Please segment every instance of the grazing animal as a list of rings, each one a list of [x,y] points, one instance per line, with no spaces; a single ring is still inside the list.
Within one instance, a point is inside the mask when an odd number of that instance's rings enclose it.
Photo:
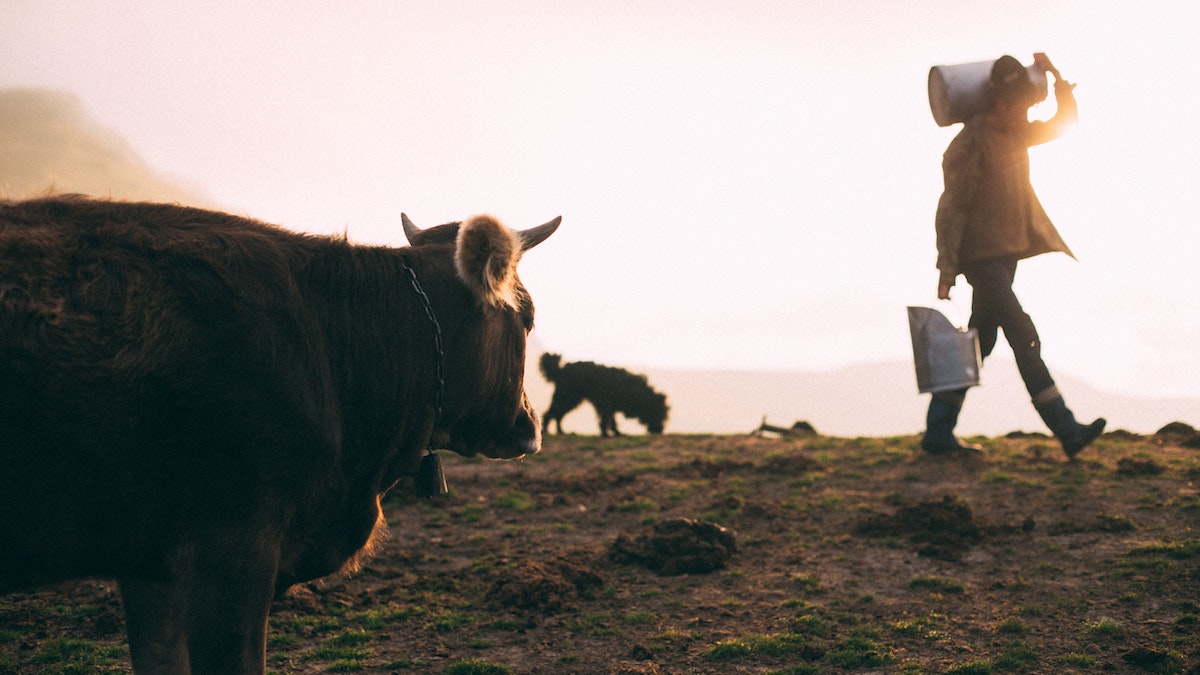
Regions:
[[[262,673],[269,605],[292,585],[353,568],[386,529],[379,498],[401,477],[415,475],[427,448],[509,459],[540,450],[541,428],[522,387],[527,335],[533,324],[533,306],[515,271],[520,255],[552,234],[561,220],[514,232],[487,215],[422,230],[401,216],[410,247],[355,246],[342,238],[304,235],[233,215],[172,205],[102,201],[69,196],[0,204],[0,592],[84,576],[116,578],[123,598],[134,670],[138,673]]]
[[[591,403],[598,417],[601,436],[620,435],[614,415],[619,411],[626,417],[636,418],[653,434],[662,434],[668,413],[666,396],[654,390],[649,384],[646,377],[623,369],[589,362],[561,363],[561,355],[545,352],[539,359],[539,369],[546,380],[556,385],[549,408],[543,416],[542,431],[546,433],[551,421],[555,422],[557,434],[562,434],[561,419],[585,400]]]

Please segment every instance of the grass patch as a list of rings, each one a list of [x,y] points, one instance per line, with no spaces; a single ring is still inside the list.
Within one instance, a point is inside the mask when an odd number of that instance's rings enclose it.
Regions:
[[[646,625],[653,624],[657,618],[654,613],[645,611],[636,611],[626,615],[623,622],[629,625]]]
[[[891,627],[897,634],[922,637],[929,639],[940,636],[936,633],[936,628],[945,621],[946,615],[931,612],[925,615],[897,621],[891,624]]]
[[[518,490],[513,490],[501,494],[496,497],[496,505],[498,508],[520,512],[529,511],[535,509],[537,505],[535,500],[528,493]]]
[[[812,643],[809,637],[792,633],[767,634],[765,635],[757,634],[717,642],[702,652],[703,657],[710,660],[728,660],[760,655],[779,657],[802,654]]]
[[[820,617],[811,614],[807,614],[802,616],[786,620],[785,624],[789,632],[802,635],[824,638],[830,636],[832,629],[830,622]]]
[[[606,614],[595,614],[568,621],[563,625],[568,632],[598,637],[621,635],[621,630],[613,624],[611,615]]]
[[[1085,623],[1085,631],[1090,638],[1099,641],[1114,641],[1123,638],[1125,634],[1125,629],[1121,623],[1111,619],[1106,618]]]
[[[842,668],[861,668],[881,666],[891,662],[893,658],[889,650],[869,638],[860,636],[852,636],[840,642],[827,653],[825,658],[830,664]]]
[[[31,662],[38,665],[38,672],[70,675],[90,673],[118,665],[119,661],[125,654],[125,648],[121,647],[101,644],[92,641],[63,637],[46,641],[31,658]]]
[[[475,623],[475,618],[471,615],[465,613],[452,611],[443,611],[433,616],[431,620],[425,627],[436,632],[443,633],[453,632],[471,625]]]
[[[919,576],[909,580],[908,587],[911,589],[926,590],[937,593],[948,594],[961,594],[965,593],[966,588],[963,583],[953,580],[932,576]]]
[[[1016,619],[1007,619],[997,624],[995,630],[998,633],[1006,635],[1026,635],[1029,631],[1028,625],[1021,621]]]
[[[353,646],[344,646],[333,644],[326,644],[312,650],[305,655],[305,660],[335,661],[345,662],[354,661],[359,661],[363,659],[369,658],[370,654],[369,650]]]
[[[821,580],[816,575],[804,573],[796,573],[791,576],[791,583],[806,593],[822,593],[824,590]]]
[[[963,664],[953,665],[947,668],[945,672],[949,675],[990,675],[995,672],[995,668],[993,664],[990,660],[984,660],[980,659],[967,662]]]
[[[1163,556],[1176,560],[1188,560],[1200,558],[1200,539],[1183,539],[1185,540],[1158,542],[1135,547],[1130,549],[1125,555],[1129,556]]]
[[[507,666],[480,659],[468,658],[449,663],[442,671],[442,675],[509,675],[513,671]]]

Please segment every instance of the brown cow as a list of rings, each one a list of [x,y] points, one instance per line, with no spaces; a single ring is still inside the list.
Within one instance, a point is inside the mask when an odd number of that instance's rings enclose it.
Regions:
[[[0,592],[82,576],[117,578],[124,599],[134,670],[139,673],[262,673],[267,616],[272,600],[291,586],[351,567],[383,526],[379,497],[400,478],[415,473],[427,446],[505,459],[539,451],[541,428],[522,388],[525,347],[534,309],[515,272],[520,256],[555,231],[561,219],[518,233],[485,216],[419,231],[403,217],[410,248],[354,246],[343,239],[304,235],[233,215],[169,205],[57,197],[0,204]]]

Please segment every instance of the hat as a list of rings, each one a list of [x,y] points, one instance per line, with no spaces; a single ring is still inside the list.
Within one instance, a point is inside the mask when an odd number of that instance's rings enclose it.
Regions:
[[[1015,57],[1005,54],[994,62],[990,76],[991,87],[995,97],[1002,97],[1013,101],[1032,102],[1036,97],[1036,89],[1025,67]]]

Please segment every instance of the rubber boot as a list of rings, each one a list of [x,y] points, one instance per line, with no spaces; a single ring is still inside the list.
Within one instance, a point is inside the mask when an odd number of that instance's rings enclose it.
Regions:
[[[1046,425],[1060,442],[1068,458],[1072,459],[1098,437],[1103,433],[1106,423],[1105,418],[1100,418],[1086,425],[1078,423],[1072,411],[1067,407],[1063,398],[1055,386],[1035,396],[1034,406]]]
[[[921,450],[934,455],[965,454],[978,454],[983,450],[979,446],[962,444],[953,434],[965,396],[956,392],[935,393],[931,398],[927,414],[926,427],[920,444]]]

